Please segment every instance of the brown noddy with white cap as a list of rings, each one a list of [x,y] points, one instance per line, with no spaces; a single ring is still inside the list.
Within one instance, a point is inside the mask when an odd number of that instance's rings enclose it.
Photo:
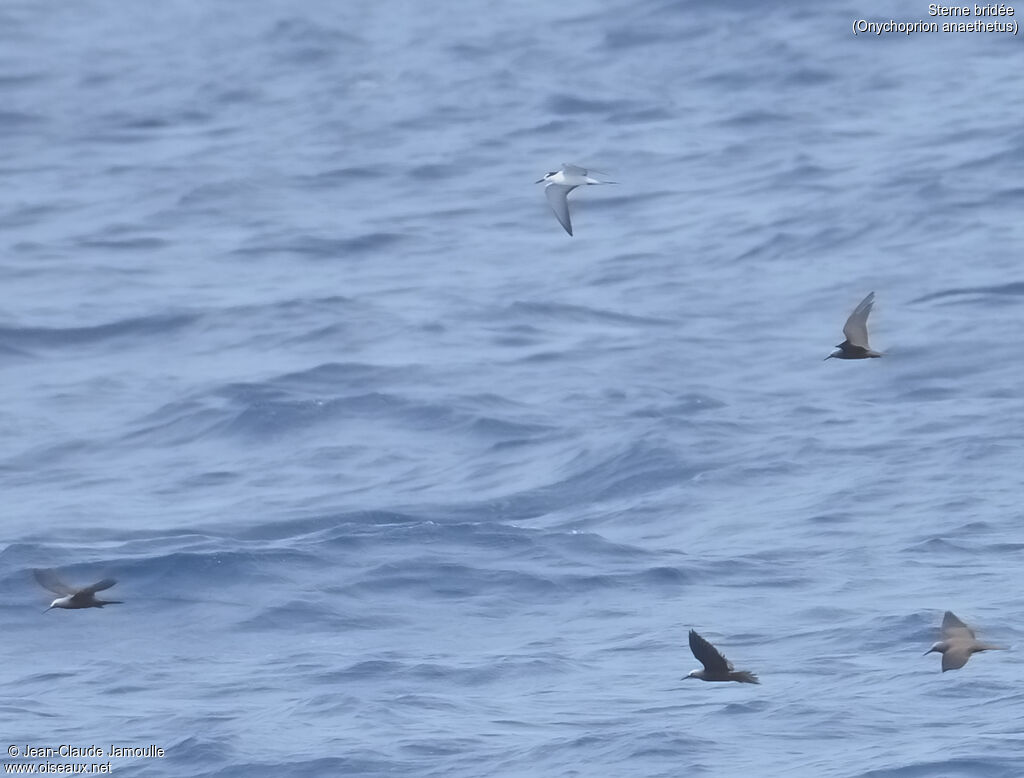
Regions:
[[[691,671],[684,679],[693,678],[711,682],[718,681],[734,681],[742,683],[760,684],[757,676],[751,672],[734,670],[732,664],[711,644],[691,628],[689,632],[689,643],[692,653],[703,664],[703,669]]]
[[[868,342],[867,319],[872,309],[874,302],[874,292],[871,292],[858,304],[845,323],[843,332],[846,339],[842,343],[837,345],[837,350],[825,358],[854,359],[877,358],[884,355],[871,349]]]
[[[113,604],[124,604],[120,601],[106,601],[95,598],[95,593],[112,587],[118,582],[111,578],[104,579],[88,587],[77,589],[71,587],[62,582],[52,570],[34,569],[33,573],[38,583],[45,588],[62,596],[54,600],[47,610],[55,608],[70,609],[77,609],[94,607],[101,608],[106,605]]]
[[[973,653],[989,650],[1005,650],[1005,647],[991,645],[983,643],[977,640],[973,631],[950,611],[945,611],[941,629],[942,640],[934,644],[925,655],[934,652],[940,652],[942,656],[941,668],[943,672],[963,667]]]

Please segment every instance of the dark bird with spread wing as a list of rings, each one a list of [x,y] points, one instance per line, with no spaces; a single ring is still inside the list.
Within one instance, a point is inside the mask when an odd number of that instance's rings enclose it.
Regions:
[[[868,341],[867,320],[874,303],[874,292],[871,292],[858,304],[845,323],[843,332],[846,339],[842,343],[837,345],[837,350],[824,359],[854,359],[877,358],[884,355],[871,349]]]
[[[942,653],[941,667],[943,672],[963,667],[973,653],[989,650],[1005,650],[1005,647],[991,645],[983,643],[977,640],[973,631],[950,611],[945,611],[941,629],[942,640],[934,644],[925,655],[934,652]]]
[[[105,601],[96,598],[95,593],[112,587],[118,582],[111,578],[104,579],[90,586],[79,589],[75,589],[62,582],[52,570],[35,569],[33,573],[38,583],[45,588],[61,596],[53,601],[47,611],[54,608],[71,609],[77,609],[94,607],[101,608],[106,605],[113,604],[122,604],[121,601]]]
[[[755,674],[747,671],[736,671],[731,663],[711,644],[695,631],[691,629],[689,633],[689,643],[692,653],[703,664],[703,669],[693,670],[683,679],[694,678],[706,681],[731,681],[758,684],[759,680]]]

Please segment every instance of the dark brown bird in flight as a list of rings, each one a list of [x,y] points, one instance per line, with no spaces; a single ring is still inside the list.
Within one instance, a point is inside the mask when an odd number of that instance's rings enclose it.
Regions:
[[[711,682],[716,681],[731,681],[758,684],[759,680],[755,674],[747,671],[735,671],[731,663],[711,644],[691,628],[689,632],[689,643],[692,653],[703,664],[703,669],[691,671],[684,679],[693,678]]]
[[[106,605],[113,604],[122,604],[121,601],[106,601],[100,600],[95,597],[96,592],[105,590],[115,585],[117,580],[110,578],[104,579],[90,586],[79,589],[75,589],[62,582],[52,570],[35,569],[33,573],[38,583],[45,588],[57,594],[63,595],[53,601],[47,611],[54,608],[71,609],[77,609],[94,607],[101,608]]]
[[[983,643],[977,640],[974,632],[950,611],[945,611],[941,629],[942,640],[934,644],[925,655],[934,652],[942,653],[942,672],[963,667],[973,653],[989,650],[1005,650],[1005,647],[996,646]]]

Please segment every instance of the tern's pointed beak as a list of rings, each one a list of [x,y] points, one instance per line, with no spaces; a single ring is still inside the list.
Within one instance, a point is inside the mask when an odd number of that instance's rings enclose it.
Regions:
[[[44,609],[43,613],[49,612],[48,611],[53,609],[55,606],[52,605],[45,610]]]
[[[546,177],[535,181],[535,183],[541,183],[545,181],[546,179]]]
[[[922,655],[925,656],[926,656],[931,653],[937,651],[937,649],[933,648],[931,648]]]
[[[836,354],[831,354],[825,358],[824,359],[823,361],[827,361],[829,359],[834,357],[835,355]]]

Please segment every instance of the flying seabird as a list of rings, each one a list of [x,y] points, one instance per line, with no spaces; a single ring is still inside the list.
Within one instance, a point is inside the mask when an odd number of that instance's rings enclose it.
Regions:
[[[545,194],[558,220],[569,235],[573,235],[572,227],[567,199],[568,194],[577,187],[583,185],[613,184],[613,181],[600,181],[589,176],[586,169],[573,165],[563,163],[560,170],[547,173],[534,183],[546,182]]]
[[[705,681],[734,681],[742,683],[759,684],[757,676],[751,672],[734,670],[732,665],[718,650],[691,628],[689,632],[689,643],[692,653],[703,664],[703,669],[691,671],[684,679],[695,678]]]
[[[950,611],[945,611],[941,629],[942,640],[934,644],[925,655],[934,652],[940,652],[942,656],[941,668],[943,672],[963,667],[973,653],[989,650],[1005,650],[1005,647],[996,646],[983,643],[977,640],[974,632]]]
[[[104,579],[92,585],[77,590],[63,583],[52,570],[35,569],[33,573],[38,583],[53,592],[62,595],[53,601],[47,611],[54,608],[75,609],[94,607],[101,608],[106,605],[113,604],[122,604],[121,601],[106,601],[100,600],[95,597],[96,592],[105,590],[115,585],[117,581],[111,578]]]
[[[843,343],[836,345],[838,350],[824,358],[853,359],[876,358],[884,355],[870,349],[866,323],[874,303],[874,292],[871,292],[858,304],[845,323],[843,330],[846,339]]]

